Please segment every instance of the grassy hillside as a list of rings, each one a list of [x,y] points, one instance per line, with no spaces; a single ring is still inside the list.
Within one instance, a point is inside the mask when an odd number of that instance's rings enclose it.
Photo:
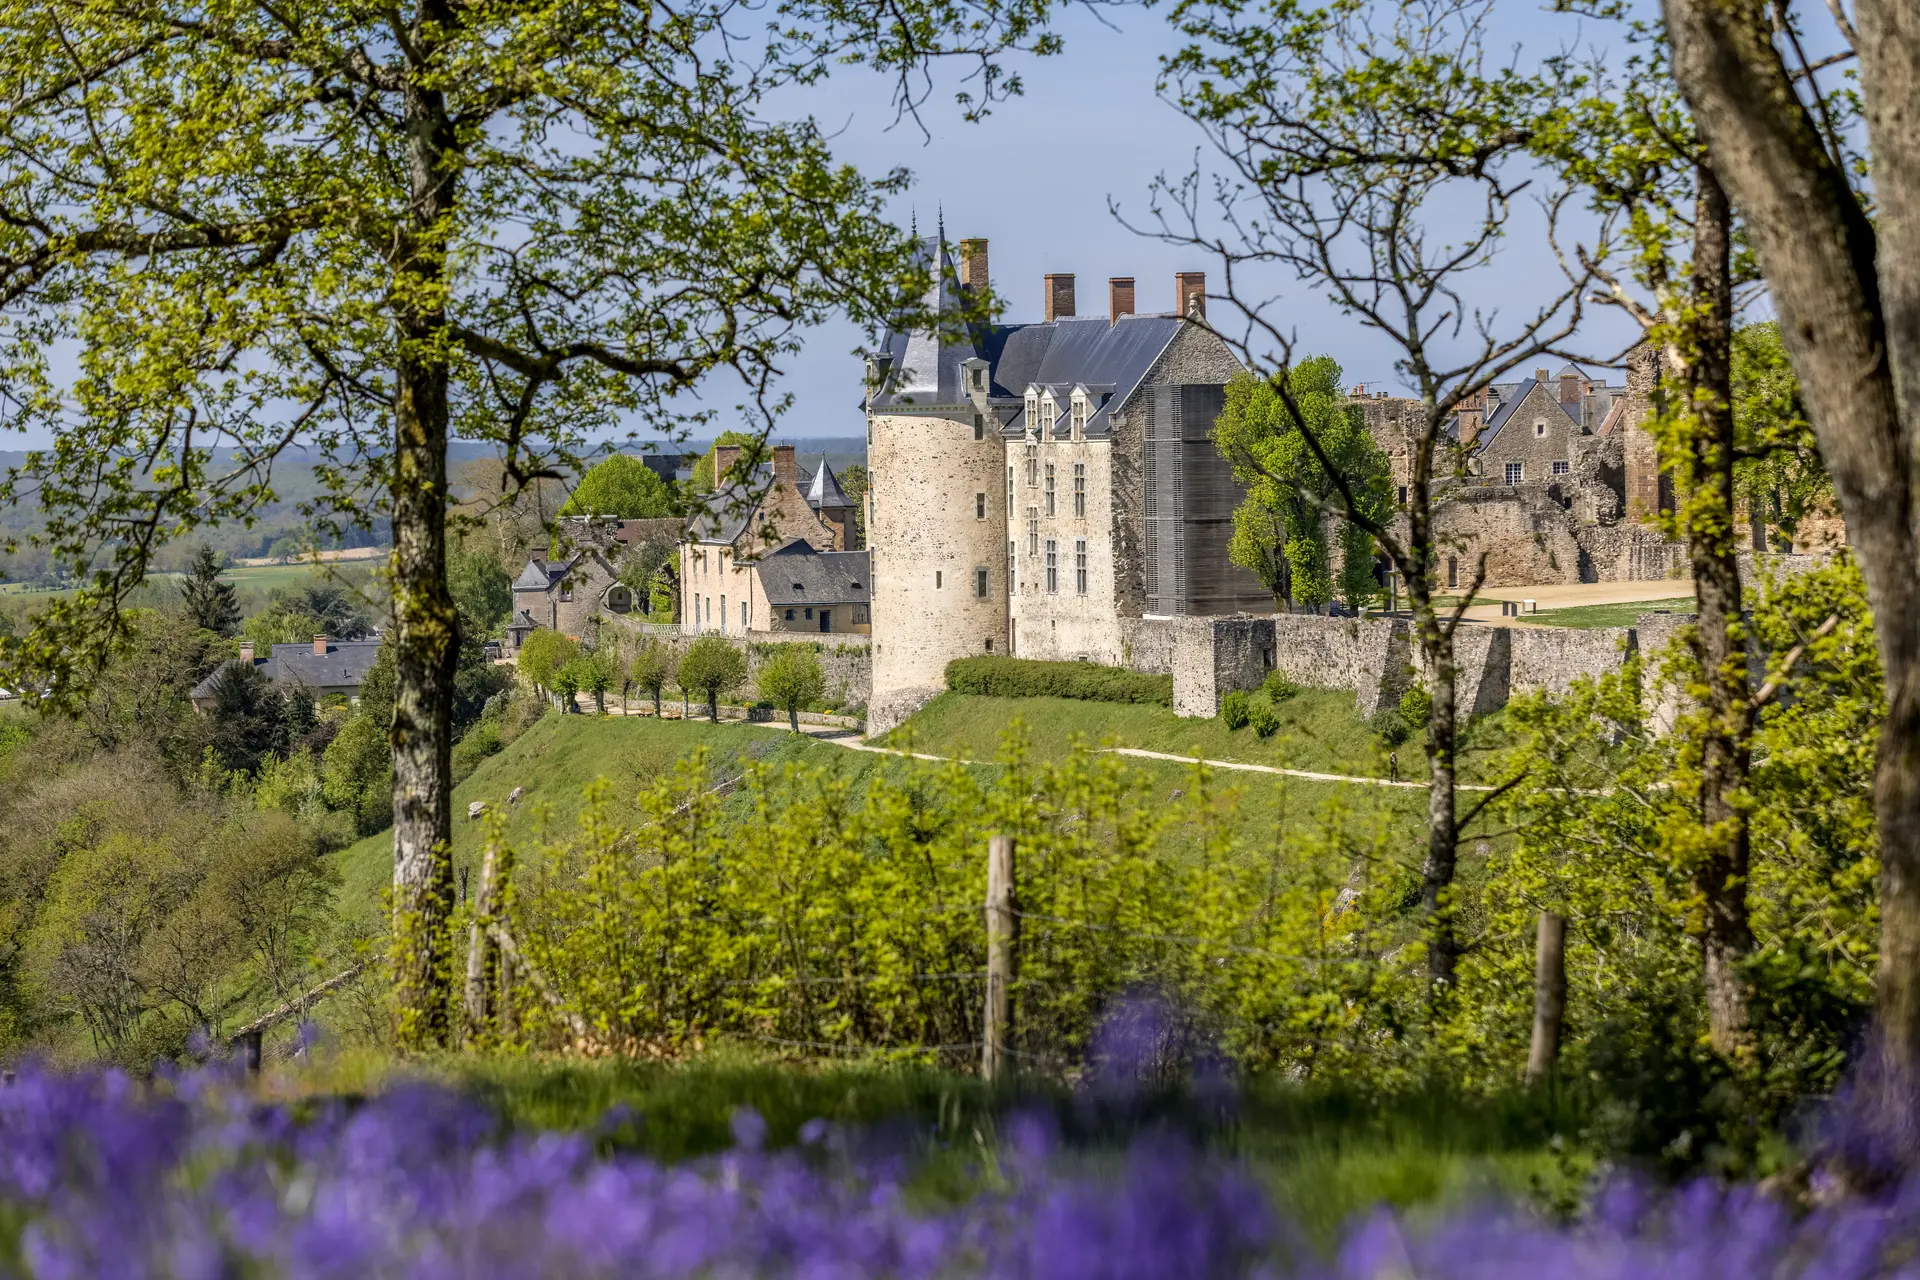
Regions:
[[[478,799],[500,809],[515,786],[525,789],[520,803],[508,809],[508,837],[520,847],[573,830],[586,788],[596,777],[608,780],[616,816],[644,786],[701,744],[713,751],[716,772],[729,777],[744,757],[774,763],[797,761],[883,782],[901,771],[937,767],[900,758],[849,750],[828,742],[738,723],[549,715],[484,764],[455,791],[455,864],[477,870],[485,823],[466,820],[467,805]],[[1186,753],[1197,741],[1117,732],[1133,724],[1118,713],[1152,712],[1173,720],[1163,709],[1032,699],[988,699],[946,695],[894,734],[893,745],[910,740],[921,750],[991,762],[1007,729],[1017,721],[1024,725],[1037,756],[1060,754],[1075,731],[1091,738],[1117,737],[1129,744]],[[1419,790],[1364,787],[1244,774],[1219,774],[1212,785],[1237,794],[1238,816],[1249,850],[1269,850],[1305,822],[1324,827],[1336,809],[1341,822],[1361,831],[1381,831],[1416,847],[1425,798]],[[342,902],[351,911],[372,912],[391,876],[391,834],[383,831],[334,854],[344,879]],[[1146,786],[1170,796],[1194,786],[1190,765],[1137,759],[1127,763]],[[1245,758],[1257,738],[1245,729],[1224,743],[1206,735],[1227,733],[1214,722],[1173,721],[1183,729],[1203,731],[1198,744],[1224,758]],[[1169,855],[1180,856],[1185,843],[1177,831],[1168,844]],[[1306,756],[1311,768],[1322,769],[1331,757]],[[1402,746],[1402,764],[1419,750]],[[1264,745],[1277,750],[1282,734]]]
[[[1303,688],[1276,708],[1281,727],[1271,738],[1261,739],[1249,727],[1230,731],[1221,719],[1181,719],[1170,708],[1037,697],[1013,699],[944,693],[882,740],[886,745],[974,759],[991,759],[1007,726],[1018,720],[1039,753],[1064,751],[1077,736],[1090,742],[1319,772],[1386,778],[1389,772],[1388,750],[1357,714],[1351,692]],[[1400,780],[1425,779],[1424,735],[1416,735],[1396,748]],[[1474,725],[1474,742],[1493,742],[1499,735],[1496,717]],[[1469,756],[1467,774],[1473,776],[1475,761]]]

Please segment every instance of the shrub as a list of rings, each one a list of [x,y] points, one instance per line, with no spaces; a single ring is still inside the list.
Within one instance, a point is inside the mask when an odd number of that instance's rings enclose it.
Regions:
[[[946,667],[947,687],[956,692],[997,697],[1031,697],[1048,696],[1073,699],[1172,706],[1172,675],[1154,675],[1084,662],[1052,662],[994,656],[955,659]]]
[[[798,733],[797,711],[801,705],[818,700],[825,692],[825,678],[817,655],[812,646],[791,645],[768,657],[761,665],[757,678],[759,692],[769,706],[779,705],[787,711],[791,729]]]
[[[1269,674],[1262,687],[1267,699],[1276,706],[1296,695],[1301,687],[1282,671],[1276,670]]]
[[[1404,692],[1399,703],[1399,714],[1411,730],[1425,727],[1430,721],[1433,704],[1432,695],[1423,686],[1415,685]]]
[[[1369,728],[1389,747],[1396,747],[1406,741],[1411,735],[1412,731],[1401,711],[1394,707],[1381,707],[1369,720]]]
[[[700,637],[690,646],[679,664],[678,679],[684,689],[701,693],[707,701],[710,719],[717,721],[717,705],[720,697],[731,693],[746,681],[747,664],[744,652],[719,635],[708,634]]]
[[[1280,720],[1272,705],[1264,700],[1254,703],[1251,715],[1251,724],[1257,736],[1262,739],[1270,738],[1279,728]]]
[[[1221,707],[1221,716],[1229,730],[1238,730],[1245,727],[1249,722],[1251,711],[1251,696],[1243,691],[1232,691],[1224,697]]]

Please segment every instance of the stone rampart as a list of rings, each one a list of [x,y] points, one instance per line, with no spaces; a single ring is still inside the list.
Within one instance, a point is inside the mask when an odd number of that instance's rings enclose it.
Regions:
[[[1636,646],[1636,630],[1626,627],[1585,630],[1540,627],[1506,629],[1510,638],[1510,685],[1514,692],[1545,691],[1557,695],[1566,693],[1578,677],[1596,677],[1618,669]]]

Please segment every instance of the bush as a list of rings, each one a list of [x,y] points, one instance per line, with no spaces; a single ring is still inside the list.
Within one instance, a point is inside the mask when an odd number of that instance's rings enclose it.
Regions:
[[[1272,705],[1264,700],[1254,704],[1251,716],[1251,724],[1257,736],[1262,739],[1270,738],[1279,728],[1280,720]]]
[[[1389,747],[1396,747],[1406,741],[1412,734],[1412,730],[1399,708],[1382,707],[1369,719],[1369,728]]]
[[[1154,675],[1082,662],[1050,662],[994,656],[980,656],[953,660],[946,666],[947,687],[955,692],[996,697],[1053,697],[1122,703],[1172,706],[1172,675]]]
[[[1221,717],[1229,730],[1238,730],[1245,727],[1249,722],[1251,711],[1251,696],[1243,691],[1232,691],[1223,698],[1221,709]]]
[[[1282,671],[1274,670],[1269,675],[1261,688],[1269,701],[1276,706],[1296,695],[1301,687]]]
[[[740,649],[719,635],[707,634],[694,641],[680,661],[678,672],[679,682],[684,689],[699,692],[707,701],[709,718],[717,720],[718,699],[730,694],[745,682],[748,674],[746,657]]]
[[[818,656],[811,646],[790,645],[764,659],[757,680],[759,693],[768,707],[778,705],[787,711],[791,729],[798,731],[797,711],[801,705],[817,701],[825,693],[825,679]]]
[[[1432,695],[1423,687],[1415,684],[1403,693],[1399,703],[1399,712],[1402,718],[1410,728],[1423,728],[1429,723],[1433,706]]]

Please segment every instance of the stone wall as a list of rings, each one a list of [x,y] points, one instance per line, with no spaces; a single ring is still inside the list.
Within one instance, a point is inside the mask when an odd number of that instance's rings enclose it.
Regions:
[[[1382,706],[1397,703],[1410,677],[1411,638],[1407,623],[1397,619],[1360,619],[1284,613],[1271,619],[1275,634],[1275,667],[1297,683],[1313,687],[1353,689],[1356,694],[1356,709],[1361,716],[1369,717]]]
[[[1175,619],[1161,617],[1124,617],[1119,620],[1121,635],[1121,653],[1118,665],[1140,672],[1154,674],[1171,674],[1174,668]]]
[[[746,654],[750,683],[741,692],[749,694],[762,664],[785,644],[805,644],[817,649],[829,695],[836,695],[843,707],[866,707],[873,699],[870,637],[860,635],[828,635],[758,631],[750,631],[744,635],[733,634],[720,637]],[[604,619],[602,636],[618,635],[635,644],[642,638],[659,639],[677,654],[683,654],[697,637],[680,633],[661,635],[663,628],[647,627],[624,618],[610,617]]]
[[[1543,691],[1563,695],[1577,677],[1596,677],[1618,668],[1636,646],[1636,629],[1623,627],[1582,630],[1550,628],[1520,628],[1502,629],[1510,637],[1509,680],[1513,691]]]
[[[1175,714],[1191,718],[1209,718],[1217,714],[1220,700],[1229,691],[1257,688],[1275,667],[1275,618],[1240,617],[1220,618],[1182,618],[1174,621],[1173,688]]]

